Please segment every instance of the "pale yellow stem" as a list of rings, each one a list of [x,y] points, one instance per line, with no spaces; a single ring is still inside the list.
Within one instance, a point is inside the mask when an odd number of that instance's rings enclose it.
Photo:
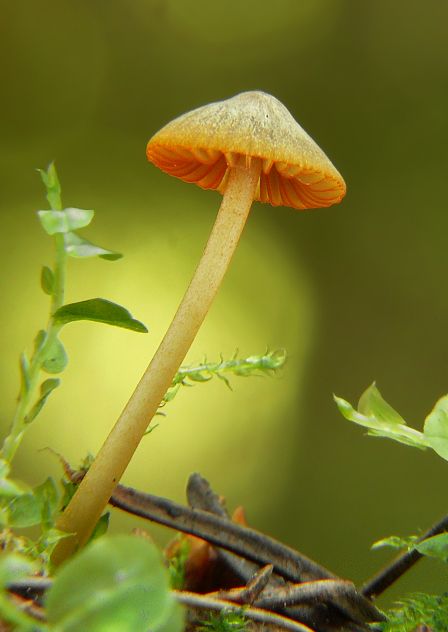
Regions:
[[[57,529],[77,535],[60,541],[53,554],[52,561],[58,564],[68,557],[77,546],[82,547],[90,535],[150,423],[193,341],[214,299],[238,243],[252,204],[261,169],[261,160],[252,158],[250,168],[236,166],[231,169],[220,209],[205,249],[196,271],[170,326],[152,360],[73,498],[56,525]]]

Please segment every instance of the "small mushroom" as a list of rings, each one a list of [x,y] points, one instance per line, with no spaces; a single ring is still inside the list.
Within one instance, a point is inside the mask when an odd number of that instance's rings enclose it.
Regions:
[[[77,535],[79,547],[84,544],[130,460],[197,333],[211,305],[237,245],[253,201],[269,202],[275,206],[284,205],[299,209],[325,207],[341,201],[346,190],[342,177],[322,151],[276,98],[263,92],[246,92],[224,101],[210,104],[187,113],[168,124],[151,139],[147,147],[147,158],[164,171],[183,180],[196,183],[203,189],[217,189],[224,195],[219,212],[198,267],[171,324],[154,357],[67,509],[57,528]]]

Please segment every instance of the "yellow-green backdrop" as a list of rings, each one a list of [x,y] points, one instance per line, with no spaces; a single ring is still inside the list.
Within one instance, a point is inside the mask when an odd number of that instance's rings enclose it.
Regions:
[[[0,5],[0,246],[1,264],[0,421],[3,434],[8,430],[18,389],[18,357],[45,323],[48,301],[39,288],[40,267],[52,264],[52,243],[39,226],[35,211],[47,207],[39,174],[33,170],[56,160],[65,205],[96,209],[95,220],[82,234],[95,243],[126,254],[122,261],[70,260],[66,300],[73,301],[100,296],[124,305],[150,328],[147,336],[90,323],[71,324],[61,334],[71,360],[61,384],[27,435],[16,458],[14,474],[36,484],[49,474],[59,476],[59,464],[44,447],[52,447],[75,465],[90,451],[95,453],[120,412],[160,340],[191,277],[220,202],[220,195],[173,179],[146,162],[145,145],[150,136],[172,118],[188,110],[247,90],[262,89],[278,97],[326,152],[347,181],[348,193],[340,207],[302,212],[255,203],[231,269],[186,361],[229,356],[237,346],[243,356],[285,346],[289,356],[282,380],[233,378],[234,394],[219,381],[181,391],[154,433],[144,440],[123,480],[128,484],[182,501],[187,474],[199,470],[227,500],[229,508],[244,504],[250,524],[301,550],[338,574],[360,583],[391,556],[368,551],[372,542],[389,534],[408,535],[428,526],[447,511],[448,465],[435,455],[363,436],[362,430],[343,420],[332,401],[333,392],[353,402],[374,379],[384,396],[417,429],[438,398],[448,391],[448,226],[446,191],[448,159],[448,6],[445,0],[408,1],[310,0],[18,0]],[[386,602],[407,590],[445,591],[448,586],[444,567],[426,561],[381,600]],[[112,529],[130,529],[138,521],[113,512]],[[161,543],[169,537],[161,528],[152,530]]]

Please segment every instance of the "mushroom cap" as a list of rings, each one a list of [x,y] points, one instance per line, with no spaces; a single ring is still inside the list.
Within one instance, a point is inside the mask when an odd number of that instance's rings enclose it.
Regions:
[[[205,189],[214,189],[224,193],[230,167],[238,165],[250,166],[251,158],[261,158],[262,170],[254,199],[269,202],[274,206],[284,205],[299,209],[325,207],[341,201],[346,191],[345,181],[324,153],[296,121],[282,103],[269,94],[260,91],[244,92],[227,100],[210,104],[191,111],[173,120],[153,136],[147,147],[147,158],[164,171],[185,181],[195,183]]]

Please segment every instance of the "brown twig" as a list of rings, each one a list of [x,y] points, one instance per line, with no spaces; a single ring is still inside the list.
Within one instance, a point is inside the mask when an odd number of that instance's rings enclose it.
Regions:
[[[188,508],[163,498],[141,492],[129,487],[118,485],[110,500],[110,504],[127,512],[193,535],[208,541],[212,544],[248,559],[262,566],[272,564],[276,573],[288,580],[297,583],[321,579],[341,580],[340,579],[302,554],[270,537],[250,528],[241,526],[229,520],[201,510]],[[375,621],[381,621],[385,619],[384,615],[367,599],[355,591],[333,602],[333,606],[349,620],[362,625]]]
[[[229,610],[239,610],[241,607],[232,602],[219,599],[205,595],[201,595],[184,591],[173,591],[178,601],[190,608],[202,610],[221,611],[224,609]],[[263,624],[272,624],[287,631],[296,632],[315,632],[310,628],[300,623],[271,612],[248,606],[244,607],[244,617]]]
[[[271,600],[270,610],[275,608],[277,613],[317,629],[321,630],[323,623],[323,628],[327,632],[333,628],[338,629],[346,617],[353,618],[351,600],[356,601],[356,589],[352,583],[337,579],[317,580],[300,584],[285,583],[284,579],[275,574],[271,574],[265,591],[262,594]],[[229,516],[220,498],[211,488],[207,480],[197,473],[193,473],[189,477],[187,485],[187,498],[190,506],[220,515],[224,519],[229,520]],[[257,565],[227,551],[215,547],[219,555],[235,575],[247,583],[254,574],[259,570]],[[241,599],[248,587],[244,587],[227,593],[229,600]],[[301,603],[308,601],[306,606],[292,606],[296,595],[299,603],[301,595],[305,596]],[[337,611],[342,604],[346,616],[341,618]],[[309,589],[308,598],[304,595]],[[257,607],[263,607],[257,602]],[[347,601],[350,605],[347,611]]]
[[[110,504],[127,512],[206,540],[212,544],[225,549],[250,560],[261,566],[273,564],[275,572],[293,582],[308,581],[314,579],[338,579],[333,574],[293,549],[251,528],[242,526],[210,513],[197,509],[191,509],[167,499],[144,493],[129,487],[119,485],[110,500]]]

